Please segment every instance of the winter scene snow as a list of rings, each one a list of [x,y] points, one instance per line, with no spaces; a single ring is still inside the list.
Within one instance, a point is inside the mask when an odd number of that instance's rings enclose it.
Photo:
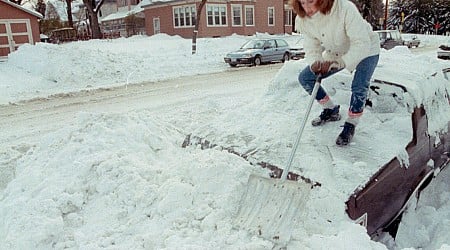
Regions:
[[[166,34],[142,35],[113,39],[97,39],[56,44],[49,43],[23,44],[0,63],[0,249],[277,249],[409,249],[450,250],[450,171],[447,165],[417,197],[412,196],[403,212],[395,238],[386,231],[371,238],[364,226],[351,219],[346,212],[346,202],[356,190],[360,190],[383,165],[394,159],[407,168],[411,165],[405,147],[413,137],[411,115],[415,107],[423,106],[427,115],[427,136],[448,133],[450,80],[450,61],[437,59],[436,52],[440,44],[450,44],[450,36],[414,34],[420,41],[419,47],[398,46],[389,50],[383,49],[371,83],[378,80],[400,84],[407,91],[401,95],[383,94],[384,88],[369,93],[371,105],[366,107],[352,142],[346,147],[336,147],[335,140],[345,119],[318,127],[311,126],[311,120],[321,112],[321,106],[314,102],[290,170],[320,185],[298,193],[299,206],[288,223],[274,217],[278,204],[269,204],[257,214],[271,225],[283,222],[283,230],[275,237],[266,237],[266,228],[255,230],[242,227],[237,219],[244,205],[250,212],[261,206],[258,200],[246,205],[242,199],[266,191],[250,189],[250,176],[269,177],[271,171],[254,163],[265,162],[285,169],[300,125],[305,117],[310,97],[298,83],[298,73],[309,64],[304,59],[250,66],[229,67],[222,58],[252,38],[283,38],[293,47],[303,47],[303,36],[298,34],[273,35],[258,33],[252,36],[233,35],[215,38],[197,38],[197,53],[192,54],[192,40]],[[344,70],[320,83],[343,111],[348,109],[353,72]],[[51,1],[61,17],[67,18],[64,1]],[[73,12],[79,11],[82,1],[73,1]],[[23,7],[34,8],[34,1],[23,1]]]
[[[250,37],[199,38],[197,54],[191,55],[189,39],[161,34],[153,36],[137,36],[125,39],[80,41],[58,45],[42,43],[22,46],[0,65],[1,109],[16,108],[17,112],[33,112],[40,116],[28,124],[1,123],[1,137],[0,249],[272,249],[278,246],[272,242],[233,225],[250,174],[267,175],[267,171],[223,150],[213,149],[202,150],[199,146],[180,147],[187,135],[195,135],[240,152],[255,150],[254,157],[284,167],[309,96],[297,83],[297,74],[306,64],[303,59],[254,67],[231,68],[223,62],[223,55],[244,43]],[[402,158],[404,147],[411,137],[410,110],[380,99],[376,107],[368,108],[353,143],[345,150],[333,145],[340,125],[332,125],[316,128],[307,125],[291,170],[322,183],[322,187],[311,192],[301,216],[301,222],[293,228],[286,249],[450,249],[450,212],[448,171],[441,173],[424,192],[421,199],[404,215],[395,241],[387,234],[376,241],[367,236],[364,227],[354,223],[345,213],[344,203],[353,190],[366,181],[378,169],[376,164],[394,157]],[[422,50],[415,51],[402,46],[381,53],[381,58],[374,77],[405,83],[412,92],[410,103],[420,100],[426,105],[431,118],[431,129],[438,130],[450,115],[448,106],[438,106],[425,100],[430,93],[448,91],[450,85],[441,70],[448,66],[448,61],[437,60],[434,48],[448,37],[419,35],[423,43]],[[344,107],[348,104],[350,72],[344,71],[322,83]],[[94,94],[113,92],[118,101],[97,104]],[[38,111],[48,101],[64,112],[56,115]],[[285,39],[291,44],[301,43],[301,36],[286,34]],[[65,100],[88,95],[80,101],[65,105]],[[156,93],[141,98],[139,89]],[[374,157],[368,158],[358,149],[370,151]],[[250,78],[240,77],[244,71],[253,71]],[[312,115],[320,113],[320,107],[313,105]],[[20,109],[30,104],[36,108],[30,111]],[[446,81],[445,89],[435,81]],[[434,81],[427,78],[430,74],[437,74]],[[224,74],[231,75],[231,80],[224,79]]]

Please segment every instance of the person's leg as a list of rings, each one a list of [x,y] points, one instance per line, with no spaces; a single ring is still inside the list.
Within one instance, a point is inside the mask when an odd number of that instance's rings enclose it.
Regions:
[[[311,94],[315,84],[316,79],[316,75],[315,73],[311,71],[310,66],[306,66],[300,73],[298,77],[298,80],[301,86],[306,90],[310,96]],[[321,86],[318,91],[316,96],[316,100],[319,101],[323,99],[327,95],[323,88]]]
[[[368,57],[361,61],[356,68],[355,74],[352,83],[351,89],[352,93],[350,101],[350,106],[348,111],[348,115],[347,122],[357,125],[361,116],[363,112],[369,89],[370,81],[375,69],[379,59],[379,54],[374,56]]]
[[[312,125],[315,126],[321,125],[328,121],[335,121],[340,120],[339,105],[335,105],[324,89],[320,86],[315,99],[320,103],[323,108],[323,110],[319,117],[314,119],[312,122]],[[313,89],[315,84],[316,78],[317,77],[315,73],[311,71],[310,66],[308,66],[303,69],[298,78],[299,82],[304,89],[311,95]],[[331,71],[323,76],[322,79],[327,77],[338,72],[339,71]]]
[[[355,74],[353,78],[351,89],[352,93],[350,100],[350,106],[348,112],[348,117],[345,122],[343,130],[336,140],[336,144],[341,145],[347,145],[353,137],[355,130],[356,125],[358,124],[359,120],[363,113],[364,108],[368,92],[371,78],[373,74],[379,59],[379,55],[375,55],[366,58],[361,61],[356,68]]]

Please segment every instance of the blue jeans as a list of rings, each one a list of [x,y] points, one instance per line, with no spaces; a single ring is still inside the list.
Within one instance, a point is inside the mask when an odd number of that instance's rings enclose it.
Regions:
[[[350,103],[349,112],[354,113],[362,113],[364,108],[367,95],[369,89],[370,81],[379,59],[379,55],[374,55],[364,59],[357,65],[353,79],[351,89],[352,93]],[[299,74],[298,79],[303,88],[310,94],[311,94],[315,83],[316,77],[315,73],[311,71],[310,66],[308,66]],[[316,98],[317,102],[328,96],[324,89],[320,85]],[[331,70],[321,78],[326,78],[340,71],[341,70]]]

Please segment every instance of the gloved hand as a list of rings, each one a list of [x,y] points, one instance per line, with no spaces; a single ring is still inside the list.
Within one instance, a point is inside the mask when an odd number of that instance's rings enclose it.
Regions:
[[[339,70],[345,67],[344,63],[343,62],[333,61],[315,61],[310,67],[311,71],[317,74],[321,73],[320,74],[324,75],[330,71],[331,70]]]

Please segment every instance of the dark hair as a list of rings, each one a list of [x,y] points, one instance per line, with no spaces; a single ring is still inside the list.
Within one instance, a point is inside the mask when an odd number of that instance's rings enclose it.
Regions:
[[[327,14],[330,12],[334,2],[334,0],[319,0],[318,3],[319,11],[323,14]],[[306,16],[306,12],[305,11],[298,0],[289,0],[289,2],[293,9],[296,14],[302,18],[303,18]]]

